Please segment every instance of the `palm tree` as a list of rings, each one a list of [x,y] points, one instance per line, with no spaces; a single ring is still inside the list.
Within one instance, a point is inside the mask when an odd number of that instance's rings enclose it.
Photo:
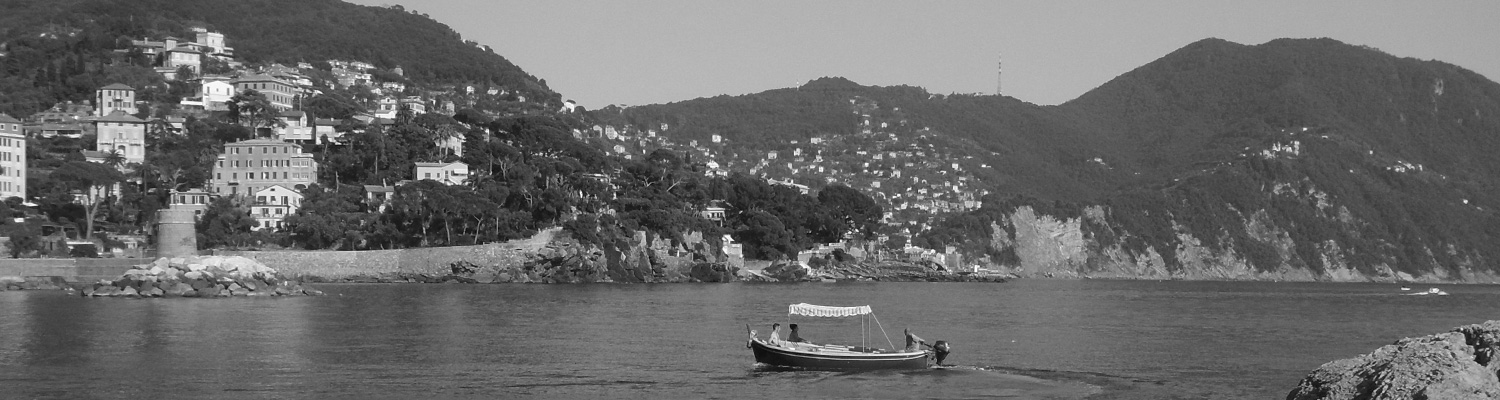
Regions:
[[[436,146],[436,150],[438,158],[445,154],[454,154],[453,150],[449,146],[454,139],[463,139],[463,132],[456,127],[450,124],[442,124],[433,131]],[[458,145],[462,146],[462,142]]]
[[[126,159],[118,149],[111,149],[104,158],[105,164],[118,169],[126,163]]]

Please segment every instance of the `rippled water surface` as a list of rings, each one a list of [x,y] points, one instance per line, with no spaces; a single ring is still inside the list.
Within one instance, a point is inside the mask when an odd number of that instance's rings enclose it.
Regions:
[[[1499,318],[1500,286],[1441,286],[1451,296],[1402,296],[1395,286],[1378,284],[1022,280],[1001,284],[927,283],[569,285],[320,285],[326,297],[202,299],[85,299],[54,291],[0,291],[0,397],[13,398],[514,398],[1282,398],[1306,372],[1327,361],[1362,354],[1400,338],[1442,332],[1456,326]],[[786,305],[797,302],[831,305],[873,305],[880,322],[871,344],[888,348],[880,327],[899,345],[901,329],[908,328],[929,340],[949,340],[956,347],[948,369],[849,373],[758,369],[744,344],[747,323],[764,334],[772,322],[787,322]],[[818,341],[860,342],[858,320],[795,318],[809,338]]]

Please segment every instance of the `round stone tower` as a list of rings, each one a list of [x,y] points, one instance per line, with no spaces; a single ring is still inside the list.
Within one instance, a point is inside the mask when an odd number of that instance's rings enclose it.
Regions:
[[[197,254],[197,250],[194,211],[186,209],[163,209],[158,211],[157,257],[177,257],[192,256]]]

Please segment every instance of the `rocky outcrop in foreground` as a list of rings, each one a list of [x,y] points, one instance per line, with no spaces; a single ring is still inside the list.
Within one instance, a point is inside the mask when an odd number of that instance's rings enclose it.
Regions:
[[[1496,359],[1500,350],[1500,321],[1489,321],[1484,323],[1459,327],[1450,332],[1415,338],[1406,338],[1362,356],[1330,362],[1319,367],[1302,380],[1287,396],[1287,400],[1399,399],[1500,399],[1500,363]]]
[[[301,282],[288,279],[280,275],[274,270],[248,258],[233,256],[227,257],[210,256],[196,257],[160,258],[149,264],[139,265],[125,272],[121,278],[111,281],[106,280],[80,287],[81,295],[88,297],[209,297],[323,295],[320,291],[303,286]]]

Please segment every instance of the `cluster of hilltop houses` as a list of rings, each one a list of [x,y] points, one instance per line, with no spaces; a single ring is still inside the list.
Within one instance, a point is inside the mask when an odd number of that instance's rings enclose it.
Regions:
[[[278,113],[278,123],[270,127],[257,127],[256,139],[227,144],[216,160],[207,186],[170,195],[171,207],[192,209],[200,215],[214,197],[232,196],[246,199],[261,229],[282,228],[284,217],[295,213],[301,204],[303,190],[316,181],[318,166],[312,155],[302,151],[304,143],[343,143],[343,133],[335,129],[344,121],[316,118],[301,110],[303,100],[319,95],[324,86],[336,89],[368,91],[377,98],[353,118],[365,123],[391,125],[402,108],[417,114],[432,112],[452,115],[455,111],[454,99],[474,100],[486,96],[505,96],[524,103],[525,97],[502,87],[477,87],[470,85],[419,89],[392,79],[405,75],[400,66],[384,71],[365,61],[327,60],[325,66],[302,62],[293,66],[274,64],[251,68],[236,59],[223,34],[196,27],[190,40],[175,37],[134,39],[124,53],[146,57],[165,80],[191,82],[198,91],[171,108],[139,100],[139,89],[118,82],[98,88],[89,102],[65,102],[21,120],[0,113],[0,197],[26,197],[26,137],[46,138],[96,136],[92,148],[79,149],[88,161],[102,162],[122,159],[121,168],[146,162],[147,133],[184,134],[188,116],[209,117],[228,111],[235,96],[251,89],[261,94]],[[413,173],[416,179],[429,179],[452,185],[464,184],[470,175],[464,163],[416,163]],[[380,203],[395,190],[390,186],[375,186],[367,190],[372,202]],[[462,138],[451,137],[436,144],[462,156]]]
[[[193,209],[200,215],[214,197],[233,196],[247,199],[252,214],[260,223],[257,229],[282,228],[284,217],[296,212],[301,203],[303,190],[316,181],[318,166],[311,154],[302,152],[302,144],[340,142],[343,134],[335,129],[342,121],[315,118],[299,110],[302,100],[321,93],[307,73],[317,72],[310,63],[299,63],[296,67],[274,64],[251,70],[234,58],[234,49],[227,46],[224,34],[194,27],[192,40],[172,38],[132,40],[132,48],[118,51],[149,56],[162,78],[196,83],[198,94],[185,98],[169,113],[151,109],[155,104],[139,101],[137,88],[117,83],[98,88],[88,104],[66,102],[22,120],[0,113],[0,198],[26,197],[26,137],[50,138],[60,136],[78,138],[89,132],[96,136],[93,149],[79,149],[88,161],[101,162],[123,158],[121,168],[145,162],[148,131],[183,135],[188,115],[206,117],[229,109],[228,104],[236,94],[251,90],[261,93],[278,112],[279,125],[259,129],[256,139],[226,144],[215,162],[209,185],[204,188],[175,193],[170,198],[172,207]],[[380,82],[372,76],[377,67],[363,61],[327,60],[332,79],[323,83],[338,89],[360,88],[380,97],[356,118],[366,123],[392,124],[399,110],[405,108],[416,114],[439,112],[451,115],[455,109],[452,101],[432,101],[434,91],[423,91],[428,96],[404,96],[412,91],[402,82]],[[430,179],[453,185],[466,183],[469,168],[460,163],[417,163],[414,173],[417,179]],[[462,155],[462,140],[453,137],[437,144]],[[393,191],[393,187],[374,187],[369,194],[377,201]],[[472,85],[445,89],[471,95],[477,90]],[[504,88],[488,88],[480,92],[491,95],[508,95]],[[205,67],[210,63],[221,63],[228,69],[216,68],[210,74]],[[404,72],[398,66],[387,72],[400,77]],[[139,116],[166,115],[144,119]]]
[[[171,207],[194,209],[200,215],[214,197],[233,196],[245,198],[251,205],[251,213],[260,223],[257,229],[282,228],[284,217],[295,213],[303,197],[301,192],[317,180],[318,166],[312,154],[304,152],[302,145],[319,136],[337,136],[332,130],[333,122],[320,125],[306,125],[306,113],[286,109],[280,114],[287,125],[263,137],[226,144],[215,162],[208,187],[174,193],[170,198]],[[124,160],[121,168],[144,162],[148,129],[160,129],[169,134],[182,134],[181,120],[168,119],[144,120],[135,116],[138,112],[134,88],[120,84],[112,84],[96,90],[93,110],[85,113],[72,109],[71,122],[84,126],[68,131],[47,131],[41,118],[55,118],[59,112],[38,113],[31,124],[0,113],[0,198],[13,197],[26,198],[26,136],[31,135],[48,137],[60,134],[81,137],[84,132],[95,133],[94,149],[80,149],[86,160],[103,163],[115,156]],[[465,184],[468,178],[468,168],[462,162],[448,163],[417,163],[414,172],[416,179],[429,179],[452,185]],[[374,188],[373,193],[390,193],[394,188]]]
[[[973,173],[991,168],[972,155],[948,150],[949,146],[937,146],[929,129],[914,127],[902,115],[900,108],[881,110],[880,105],[871,100],[857,97],[850,100],[851,110],[858,119],[856,134],[827,134],[768,144],[731,146],[731,138],[709,132],[704,139],[673,140],[663,135],[672,127],[666,123],[650,123],[640,126],[630,124],[604,123],[573,132],[578,139],[600,144],[611,153],[629,159],[634,154],[645,154],[656,148],[668,148],[683,152],[702,166],[705,174],[720,177],[737,170],[759,177],[771,184],[793,188],[807,194],[815,187],[839,184],[862,189],[887,211],[884,220],[911,235],[931,229],[923,215],[974,210],[982,206],[981,198],[989,191],[974,186],[979,180]]]

